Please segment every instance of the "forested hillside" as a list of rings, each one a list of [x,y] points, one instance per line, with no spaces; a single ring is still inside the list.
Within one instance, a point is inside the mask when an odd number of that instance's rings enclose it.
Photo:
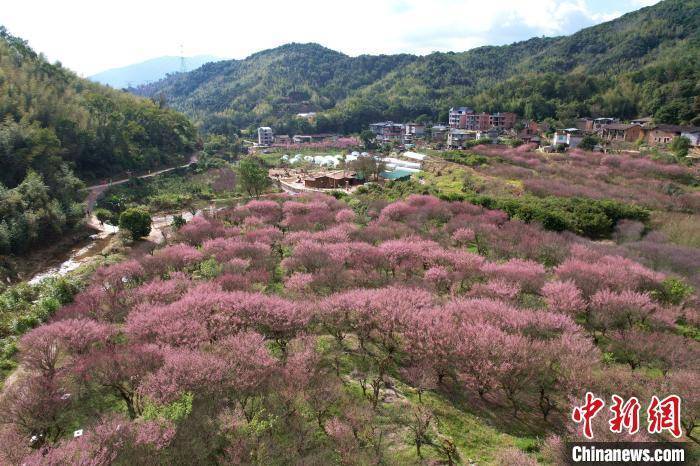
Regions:
[[[176,108],[192,116],[205,131],[222,132],[222,128],[269,124],[279,131],[357,131],[372,120],[385,119],[403,120],[421,117],[445,121],[448,108],[454,105],[472,105],[478,110],[509,110],[534,119],[552,118],[565,122],[577,116],[615,115],[623,118],[651,114],[660,122],[699,124],[700,117],[700,0],[668,0],[566,37],[532,39],[511,45],[483,47],[460,53],[436,53],[422,57],[409,55],[348,57],[315,44],[292,44],[255,54],[243,60],[231,60],[208,65],[189,73],[176,75],[133,91],[148,96],[161,95]],[[313,127],[294,117],[297,112],[323,112]]]
[[[113,90],[80,78],[59,64],[51,64],[28,47],[25,41],[9,34],[4,27],[0,27],[0,253],[21,252],[38,242],[58,235],[72,228],[83,217],[81,180],[92,181],[128,170],[140,170],[174,162],[183,158],[192,149],[196,134],[194,128],[184,115],[163,108],[149,100]]]
[[[416,58],[409,55],[383,56],[363,56],[352,58],[316,44],[297,44],[293,43],[254,54],[244,60],[233,60],[207,64],[189,73],[173,75],[158,82],[135,89],[135,93],[147,96],[164,95],[170,104],[194,118],[204,131],[223,132],[227,124],[243,127],[259,121],[279,122],[299,112],[315,111],[332,108],[352,93],[385,77],[390,71],[404,66]]]

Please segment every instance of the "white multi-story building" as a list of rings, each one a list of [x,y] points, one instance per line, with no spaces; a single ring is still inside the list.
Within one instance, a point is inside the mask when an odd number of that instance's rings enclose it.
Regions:
[[[258,144],[261,146],[268,146],[273,144],[274,140],[274,134],[272,128],[268,127],[258,127]]]

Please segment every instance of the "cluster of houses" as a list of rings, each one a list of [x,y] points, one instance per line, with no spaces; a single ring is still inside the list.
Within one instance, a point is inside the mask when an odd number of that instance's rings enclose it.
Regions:
[[[275,135],[273,129],[270,127],[259,127],[258,132],[257,145],[263,147],[268,147],[274,144],[297,144],[317,142],[321,142],[331,140],[337,140],[339,136],[336,134],[327,133],[315,134],[301,134],[290,136],[285,134]]]
[[[552,146],[557,147],[563,145],[569,147],[576,147],[584,136],[588,134],[595,134],[605,143],[634,143],[640,141],[650,146],[666,145],[678,137],[686,137],[694,147],[700,146],[700,127],[663,124],[655,124],[651,117],[632,120],[628,123],[623,123],[617,118],[581,118],[576,121],[576,126],[571,128],[556,131],[552,138]]]
[[[585,135],[597,135],[604,144],[632,143],[641,141],[651,146],[668,144],[676,137],[686,137],[694,147],[700,147],[700,127],[659,124],[655,124],[650,117],[636,119],[623,124],[619,119],[610,117],[592,118],[581,118],[577,120],[574,127],[556,130],[552,135],[547,124],[533,121],[518,121],[517,114],[510,112],[477,112],[468,107],[454,107],[449,110],[448,125],[417,122],[399,123],[388,121],[369,124],[369,128],[378,143],[394,143],[409,147],[420,141],[430,143],[443,144],[452,149],[460,149],[468,147],[478,141],[496,141],[499,137],[504,137],[521,140],[527,143],[535,143],[548,149],[557,149],[563,147],[576,147]],[[259,127],[258,132],[258,145],[265,147],[275,144],[306,143],[338,139],[338,135],[332,134],[287,135],[275,135],[271,127]]]
[[[549,151],[564,147],[575,148],[586,135],[596,135],[606,145],[641,141],[647,145],[654,146],[669,144],[676,137],[686,137],[694,147],[700,147],[700,127],[672,125],[668,124],[655,124],[651,118],[641,118],[625,123],[616,118],[579,118],[575,127],[556,130],[552,134],[546,122],[521,121],[516,126],[517,114],[508,112],[488,113],[477,113],[467,107],[450,108],[449,117],[449,125],[429,125],[418,123],[395,123],[390,121],[371,124],[370,129],[375,135],[376,140],[381,143],[414,144],[419,139],[427,142],[444,144],[451,149],[464,149],[481,140],[494,142],[500,138],[518,139],[527,143],[534,143]]]
[[[518,116],[513,112],[479,113],[468,107],[455,107],[450,109],[448,119],[448,125],[418,123],[414,122],[404,123],[397,123],[390,121],[381,122],[370,124],[369,128],[379,143],[386,143],[413,144],[420,139],[430,142],[439,143],[447,143],[449,148],[462,148],[468,140],[490,139],[495,140],[498,136],[514,127]]]

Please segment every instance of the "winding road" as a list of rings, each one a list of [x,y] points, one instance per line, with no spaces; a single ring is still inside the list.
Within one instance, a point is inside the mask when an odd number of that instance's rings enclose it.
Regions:
[[[83,188],[83,191],[89,191],[86,200],[86,224],[96,231],[88,242],[72,248],[66,257],[36,273],[27,281],[32,284],[38,283],[45,278],[55,275],[63,275],[75,269],[95,255],[106,245],[108,238],[119,230],[116,226],[100,223],[93,212],[95,204],[107,188],[128,182],[133,177],[116,180],[111,182],[99,184]],[[156,244],[165,240],[161,229],[172,223],[172,215],[154,217],[150,235],[146,239]],[[153,177],[179,169],[188,167],[199,160],[196,153],[191,155],[187,164],[163,169],[136,177],[141,179]],[[182,215],[187,219],[191,219],[192,214],[184,211]]]
[[[95,185],[83,188],[83,191],[89,191],[86,201],[86,211],[90,216],[97,200],[104,191],[109,187],[125,183],[134,178],[132,177],[128,177],[123,179]],[[188,167],[199,160],[196,152],[189,157],[189,162],[183,165],[162,169],[157,171],[135,177],[135,178],[142,179],[153,177],[179,169]]]

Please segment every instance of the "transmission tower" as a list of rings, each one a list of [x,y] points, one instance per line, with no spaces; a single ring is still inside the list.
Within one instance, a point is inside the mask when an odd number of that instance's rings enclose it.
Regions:
[[[180,71],[181,73],[185,73],[187,71],[186,66],[186,62],[184,54],[184,48],[183,44],[180,44]]]

